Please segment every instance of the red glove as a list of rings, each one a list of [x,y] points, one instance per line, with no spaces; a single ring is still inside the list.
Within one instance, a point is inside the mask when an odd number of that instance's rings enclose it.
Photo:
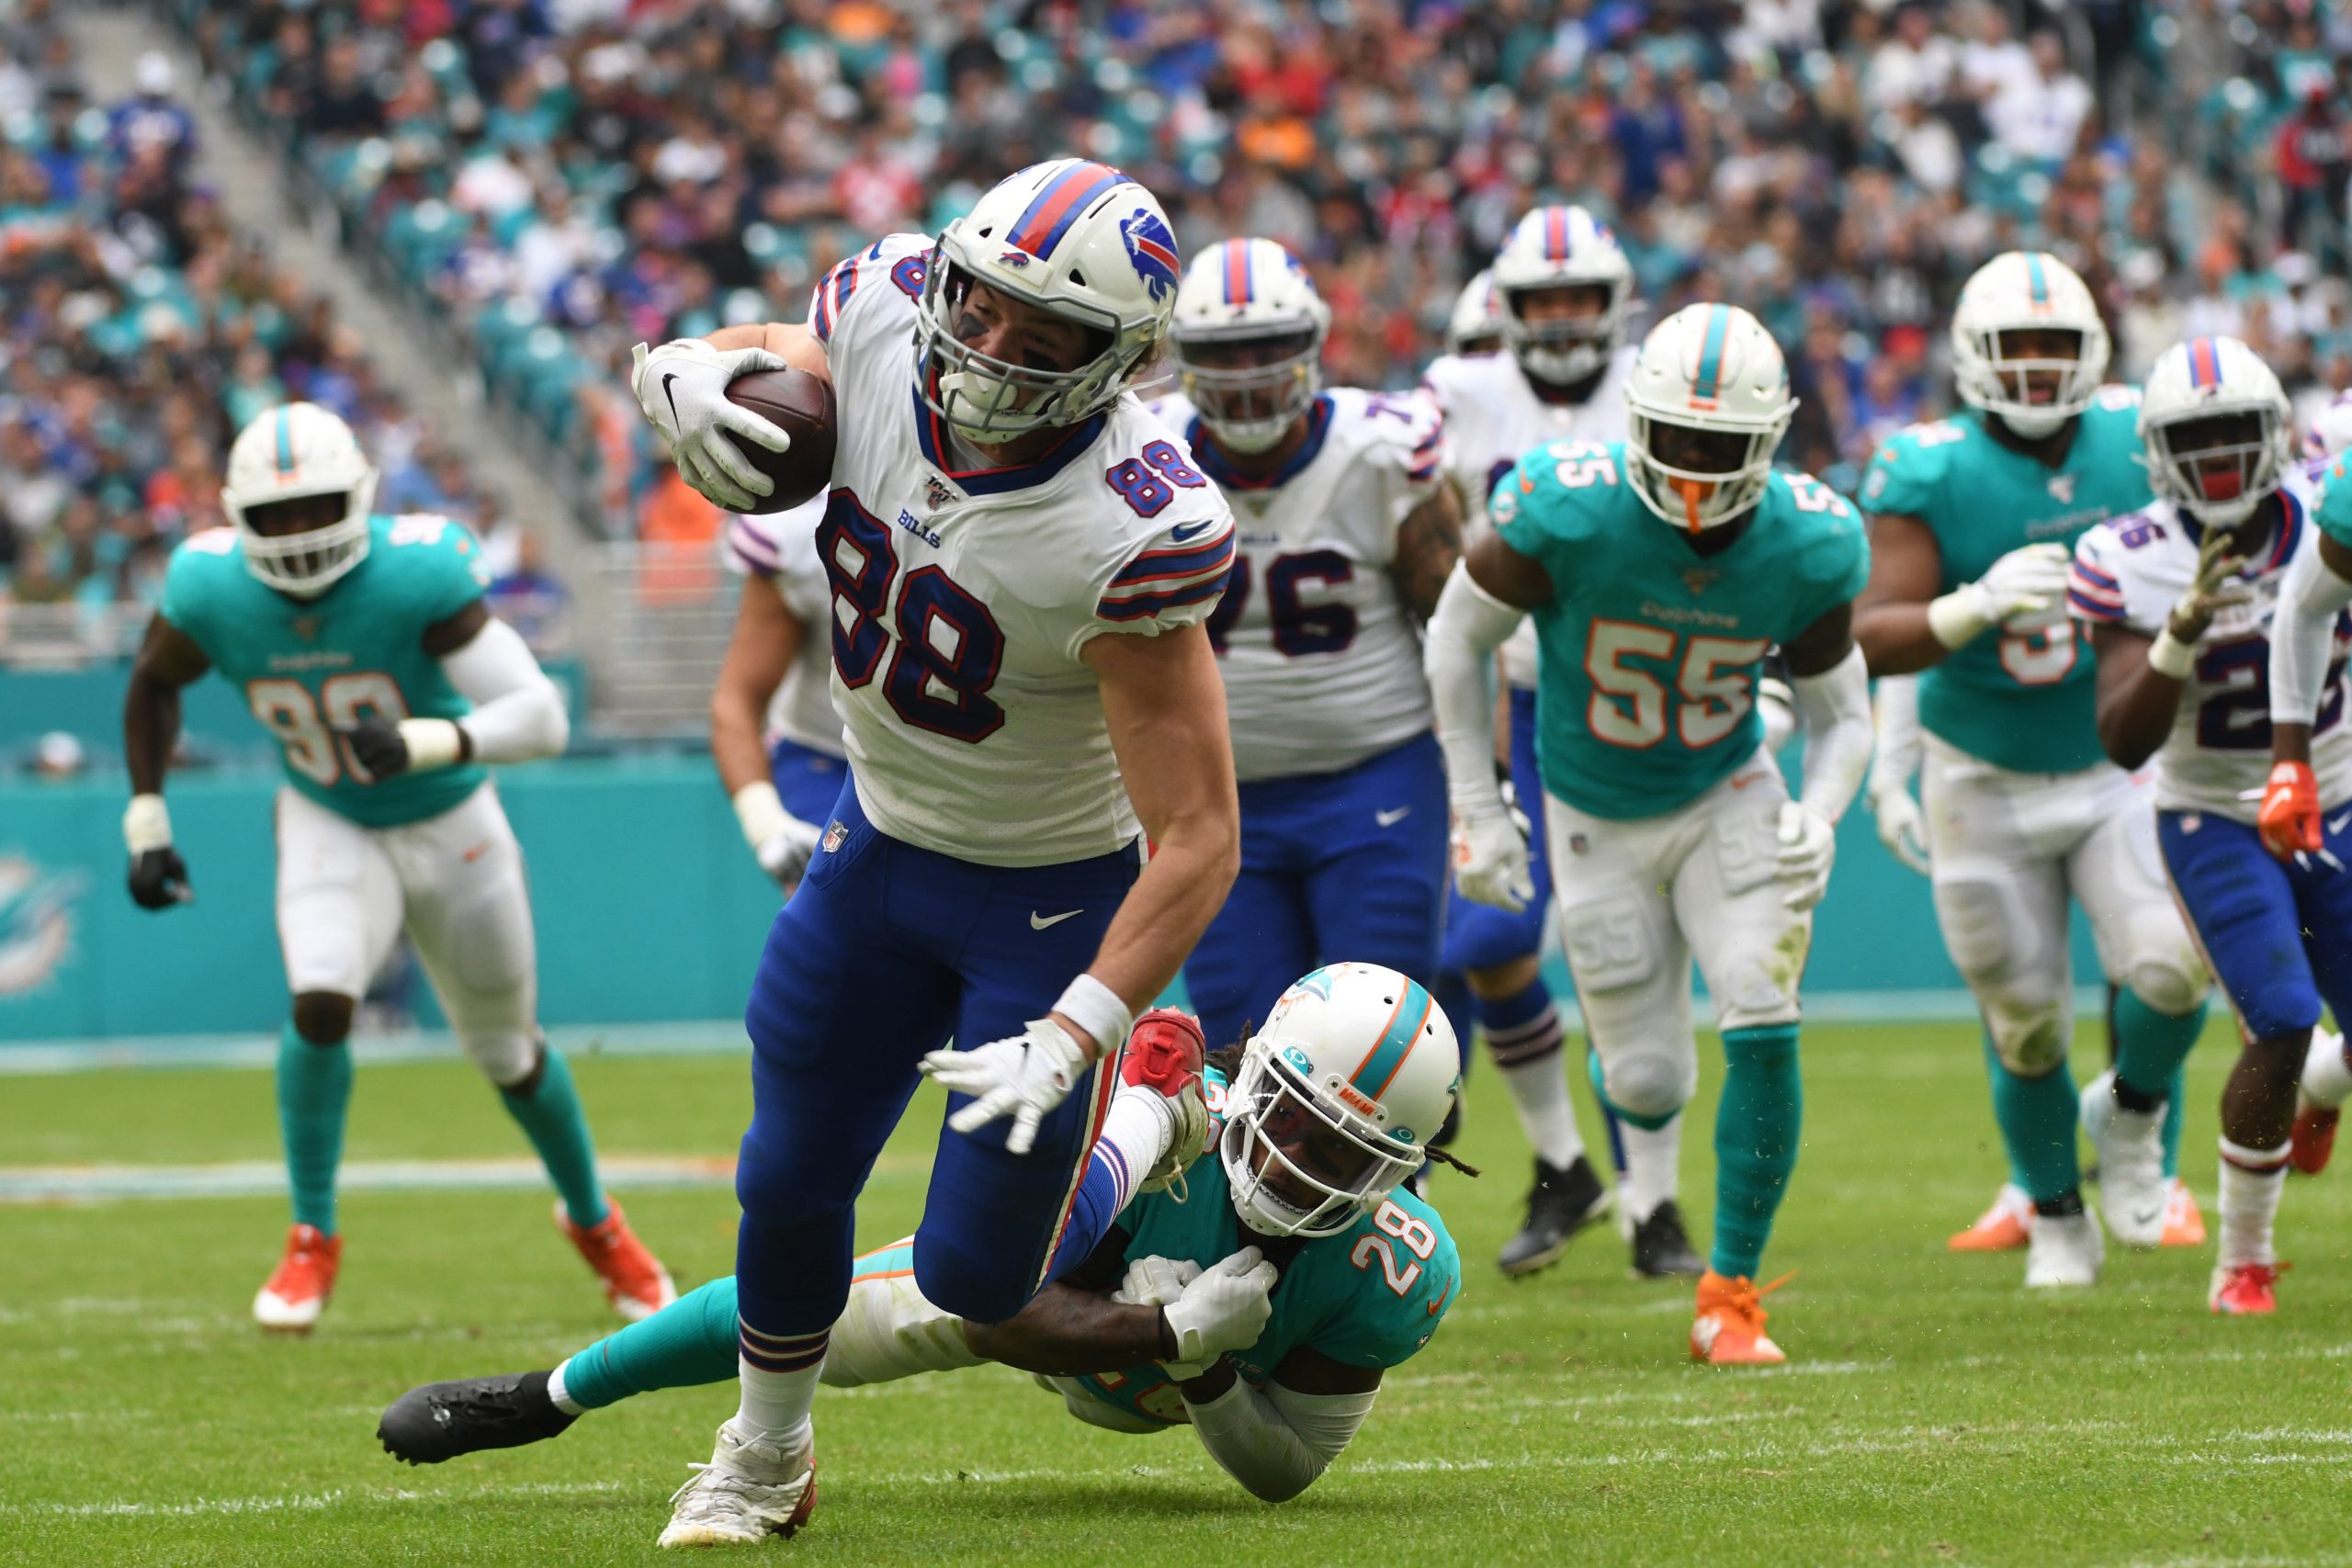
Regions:
[[[2321,813],[2313,771],[2308,762],[2280,761],[2274,764],[2261,803],[2257,825],[2266,846],[2280,860],[2290,859],[2295,853],[2318,852],[2323,846]]]

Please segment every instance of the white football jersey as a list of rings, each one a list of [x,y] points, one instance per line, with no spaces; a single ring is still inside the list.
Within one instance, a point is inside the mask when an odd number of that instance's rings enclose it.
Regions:
[[[1193,408],[1182,395],[1154,404],[1154,412],[1182,434],[1196,462],[1223,490],[1234,512],[1238,556],[1222,603],[1208,623],[1224,678],[1238,777],[1245,781],[1331,773],[1354,765],[1430,729],[1433,717],[1416,626],[1388,573],[1401,521],[1442,483],[1442,420],[1432,401],[1418,394],[1385,395],[1341,388],[1327,389],[1308,407],[1306,444],[1263,481],[1235,475],[1205,447]]]
[[[2320,531],[2309,516],[2318,492],[2300,473],[2290,472],[2280,491],[2286,502],[2286,524],[2245,574],[2250,593],[2244,604],[2222,606],[2199,644],[2170,733],[2155,758],[2158,808],[2205,811],[2246,823],[2255,823],[2272,761],[2268,681],[2269,635],[2281,580],[2296,555],[2318,549]],[[2195,577],[2199,543],[2193,521],[2168,502],[2159,501],[2144,510],[2098,525],[2079,540],[2068,592],[2071,612],[2086,623],[2121,625],[2154,637]],[[2352,727],[2344,723],[2346,660],[2352,651],[2352,614],[2339,614],[2312,744],[2312,761],[2323,802],[2352,798]]]
[[[1117,769],[1093,672],[1080,653],[1099,634],[1152,635],[1204,623],[1215,608],[1233,559],[1232,516],[1219,490],[1192,466],[1174,435],[1131,395],[1076,427],[1035,462],[997,468],[959,441],[918,395],[913,337],[931,239],[904,233],[887,237],[839,265],[817,287],[809,325],[827,351],[838,407],[838,446],[818,551],[831,581],[832,689],[861,807],[883,833],[976,864],[1046,865],[1114,852],[1136,841],[1140,829]]]
[[[1584,402],[1573,404],[1549,403],[1540,397],[1509,352],[1470,357],[1450,355],[1436,359],[1424,371],[1423,387],[1436,399],[1446,424],[1447,470],[1463,496],[1466,518],[1476,522],[1487,519],[1487,502],[1494,483],[1528,451],[1555,438],[1606,444],[1624,439],[1629,428],[1623,394],[1639,350],[1628,344],[1620,349]],[[1499,652],[1503,672],[1513,686],[1532,691],[1536,683],[1536,635],[1531,616]]]
[[[831,690],[831,584],[818,552],[816,533],[824,514],[827,497],[822,491],[809,502],[775,514],[733,516],[725,541],[729,569],[768,582],[804,629],[803,643],[771,702],[767,716],[767,732],[834,757],[843,756],[841,721],[833,707]]]

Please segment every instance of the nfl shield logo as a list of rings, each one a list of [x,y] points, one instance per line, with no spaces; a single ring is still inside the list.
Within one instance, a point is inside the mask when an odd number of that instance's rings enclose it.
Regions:
[[[2073,502],[2076,475],[2062,473],[2051,476],[2047,482],[2048,491],[2052,497],[2062,503]]]
[[[944,479],[934,474],[928,477],[926,487],[926,501],[927,508],[934,510],[947,503],[952,498],[952,492]]]
[[[821,841],[821,849],[825,853],[836,852],[846,839],[846,828],[844,823],[837,818],[831,822]]]
[[[316,640],[322,626],[322,618],[317,615],[300,615],[293,618],[290,624],[297,636],[306,642]]]
[[[1680,575],[1680,580],[1688,591],[1694,596],[1702,594],[1720,575],[1720,571],[1714,569],[1690,567],[1683,570]]]

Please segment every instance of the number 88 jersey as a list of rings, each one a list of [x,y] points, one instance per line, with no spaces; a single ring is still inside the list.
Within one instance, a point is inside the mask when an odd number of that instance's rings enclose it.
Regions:
[[[1222,602],[1208,623],[1224,677],[1237,773],[1241,782],[1339,772],[1428,732],[1434,719],[1415,626],[1389,574],[1401,522],[1442,483],[1442,419],[1431,399],[1334,388],[1309,404],[1306,443],[1270,476],[1246,477],[1218,464],[1189,401],[1172,395],[1153,410],[1183,434],[1196,462],[1225,491],[1236,513],[1237,559]]]
[[[1233,561],[1232,519],[1222,496],[1131,393],[1075,427],[1035,461],[1005,467],[961,441],[919,396],[913,332],[933,242],[921,235],[891,235],[841,263],[817,287],[808,327],[826,348],[839,410],[836,458],[817,544],[831,588],[832,694],[861,809],[888,836],[978,864],[1049,865],[1115,852],[1141,832],[1118,772],[1085,644],[1101,634],[1155,635],[1204,623],[1215,608]]]
[[[2244,572],[2247,599],[2221,608],[2200,641],[2169,733],[2155,757],[2157,807],[2161,809],[2199,811],[2254,824],[2271,762],[2269,638],[2280,584],[2297,555],[2318,549],[2314,486],[2291,469],[2280,484],[2283,521]],[[2193,522],[2169,502],[2092,528],[2077,545],[2068,599],[2074,616],[2088,625],[2118,625],[2154,637],[2196,575],[2199,539]],[[2344,724],[2346,659],[2352,650],[2352,615],[2338,615],[2311,750],[2322,801],[2332,806],[2352,797],[2352,727]],[[2339,499],[2338,536],[2352,536],[2352,489]]]

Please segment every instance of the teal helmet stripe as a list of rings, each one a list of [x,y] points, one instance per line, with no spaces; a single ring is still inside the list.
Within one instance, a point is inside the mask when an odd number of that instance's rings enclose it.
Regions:
[[[1717,397],[1723,352],[1727,335],[1729,321],[1728,308],[1722,304],[1712,305],[1693,389],[1693,397],[1702,400],[1713,400]]]
[[[1370,1099],[1377,1100],[1393,1079],[1425,1027],[1433,1002],[1429,993],[1419,984],[1408,980],[1381,1036],[1351,1076],[1350,1086]]]
[[[2050,295],[2042,264],[2041,253],[2028,252],[2026,255],[2029,276],[2030,300],[2036,305],[2047,305],[2050,301]]]
[[[281,405],[277,412],[276,427],[277,465],[280,476],[291,473],[295,466],[290,430],[290,408]]]

